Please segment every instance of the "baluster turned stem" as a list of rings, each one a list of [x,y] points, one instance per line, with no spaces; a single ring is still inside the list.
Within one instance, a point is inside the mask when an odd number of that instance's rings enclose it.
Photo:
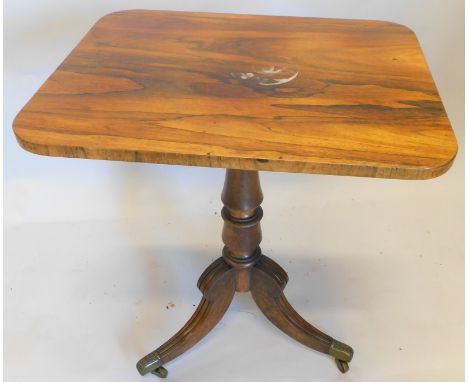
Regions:
[[[262,209],[260,205],[263,199],[263,195],[261,189],[258,171],[232,170],[227,170],[221,199],[224,204],[222,215],[224,222],[222,237],[225,246],[223,250],[223,257],[227,263],[237,270],[237,277],[236,290],[242,292],[246,292],[250,290],[250,269],[258,260],[261,254],[259,245],[262,238],[260,223],[263,213]]]

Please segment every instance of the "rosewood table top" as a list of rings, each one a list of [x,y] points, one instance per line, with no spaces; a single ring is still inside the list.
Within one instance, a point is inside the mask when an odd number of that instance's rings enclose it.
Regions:
[[[410,179],[426,179],[440,175],[450,167],[458,149],[454,134],[416,37],[410,29],[390,22],[289,17],[280,17],[136,10],[113,13],[100,19],[26,105],[14,121],[14,130],[20,144],[27,150],[44,155],[260,170]]]

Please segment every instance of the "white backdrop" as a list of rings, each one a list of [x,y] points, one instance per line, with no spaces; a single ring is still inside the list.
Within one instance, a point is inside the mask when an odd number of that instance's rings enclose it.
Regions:
[[[200,296],[194,285],[200,273],[220,252],[222,170],[169,166],[41,157],[20,150],[10,128],[15,115],[87,31],[104,14],[118,10],[140,8],[389,20],[409,26],[418,36],[459,142],[459,154],[450,172],[430,181],[405,181],[274,173],[261,173],[264,195],[263,250],[285,267],[291,277],[285,294],[304,317],[355,348],[356,354],[348,374],[341,377],[330,360],[295,343],[277,331],[262,317],[247,295],[239,295],[220,325],[196,348],[168,366],[173,381],[341,380],[346,381],[460,381],[463,376],[463,312],[464,46],[464,4],[463,0],[325,1],[125,1],[18,0],[4,2],[4,88],[5,314],[5,378],[9,381],[120,381],[141,380],[132,364],[171,335],[187,320]]]

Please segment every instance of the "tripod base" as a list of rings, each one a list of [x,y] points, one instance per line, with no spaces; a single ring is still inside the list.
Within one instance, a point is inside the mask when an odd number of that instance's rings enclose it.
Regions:
[[[221,212],[224,223],[222,237],[224,245],[222,256],[209,266],[201,276],[198,282],[198,286],[203,295],[202,299],[197,309],[185,326],[169,340],[157,349],[140,360],[137,364],[138,371],[143,375],[151,372],[161,377],[167,377],[167,371],[163,366],[199,342],[220,320],[228,308],[236,292],[250,292],[259,308],[272,323],[283,332],[308,347],[334,357],[340,371],[346,372],[353,355],[352,348],[334,339],[312,326],[299,315],[288,302],[283,292],[288,280],[286,272],[276,263],[261,253],[260,244],[262,237],[260,226],[263,211],[260,205],[263,199],[258,172],[254,171],[236,170],[227,170],[222,196],[224,206]]]
[[[163,378],[167,377],[167,370],[162,366],[183,353],[201,340],[221,319],[231,302],[238,285],[242,285],[242,292],[248,286],[254,300],[260,309],[273,324],[282,331],[306,346],[310,348],[334,357],[339,370],[344,373],[349,369],[348,363],[353,358],[353,351],[351,347],[336,340],[312,326],[299,315],[288,302],[283,292],[288,280],[286,272],[274,261],[259,252],[244,262],[249,265],[242,269],[236,269],[228,264],[224,257],[218,259],[208,267],[199,279],[198,286],[202,293],[203,297],[196,311],[184,327],[170,339],[157,349],[140,360],[137,364],[138,371],[143,375],[151,373]]]

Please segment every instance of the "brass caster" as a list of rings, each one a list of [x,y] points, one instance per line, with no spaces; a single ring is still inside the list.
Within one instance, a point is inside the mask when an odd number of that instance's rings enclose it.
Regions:
[[[330,347],[329,354],[333,356],[335,359],[336,364],[338,368],[342,373],[346,373],[349,369],[348,363],[352,360],[354,352],[351,347],[339,341],[333,340],[333,341]]]
[[[152,371],[151,370],[151,374],[153,374],[161,378],[166,378],[168,375],[168,370],[166,369],[162,366],[161,366],[156,369]]]
[[[345,373],[349,370],[349,366],[348,362],[342,360],[336,359],[335,360],[336,364],[341,373]]]
[[[166,369],[162,367],[163,363],[161,358],[157,351],[153,351],[138,361],[137,366],[136,364],[137,369],[141,375],[145,375],[149,373],[152,373],[162,378],[166,378],[168,373]]]

